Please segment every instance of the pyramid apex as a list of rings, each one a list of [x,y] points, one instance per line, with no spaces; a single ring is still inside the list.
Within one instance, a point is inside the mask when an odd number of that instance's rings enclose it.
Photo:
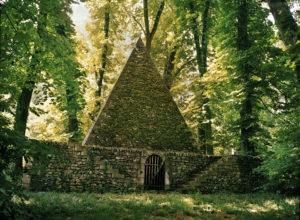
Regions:
[[[146,148],[160,150],[172,150],[197,151],[192,135],[169,91],[164,83],[151,58],[146,52],[145,46],[141,38],[136,41],[136,45],[128,59],[104,106],[98,115],[94,123],[82,144],[94,145],[98,145],[106,147],[119,147]]]
[[[136,47],[140,47],[145,48],[145,46],[143,42],[141,37],[139,37],[136,43]]]

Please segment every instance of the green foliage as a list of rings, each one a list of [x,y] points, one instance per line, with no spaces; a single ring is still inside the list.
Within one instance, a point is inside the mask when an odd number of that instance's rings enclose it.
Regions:
[[[35,160],[35,166],[31,172],[44,166],[48,159],[49,154],[57,152],[57,148],[52,146],[27,139],[24,135],[25,131],[21,134],[11,129],[14,124],[23,124],[26,130],[27,114],[30,110],[39,117],[47,112],[40,107],[51,99],[62,111],[66,111],[68,119],[74,119],[84,103],[82,99],[81,86],[82,73],[79,69],[79,65],[75,59],[74,42],[71,38],[74,31],[68,14],[72,0],[58,0],[48,1],[44,0],[22,1],[7,0],[9,1],[1,1],[1,44],[0,69],[1,75],[0,88],[0,167],[1,193],[0,197],[1,217],[5,215],[4,219],[11,218],[18,218],[22,215],[23,198],[21,182],[23,170],[21,170],[20,158],[24,157],[25,161]],[[26,106],[21,106],[20,97],[26,89],[29,95],[25,98],[30,100],[31,94],[35,91],[32,99],[33,105],[29,108],[30,103]],[[22,122],[16,116],[20,108],[25,109],[20,118]],[[19,202],[14,202],[12,198],[18,198]],[[27,127],[32,128],[32,124],[28,123]]]
[[[275,126],[272,130],[272,136],[268,140],[269,143],[267,147],[263,146],[262,149],[263,149],[260,155],[263,159],[263,163],[258,169],[259,173],[260,172],[266,177],[267,181],[264,186],[264,190],[275,191],[280,193],[293,194],[299,194],[300,186],[300,150],[299,146],[300,134],[299,126],[300,122],[300,109],[299,107],[293,112],[288,114],[284,114],[274,117],[275,122]]]
[[[15,204],[12,200],[13,196],[22,196],[21,186],[20,184],[21,180],[21,176],[22,176],[20,171],[16,169],[15,159],[20,157],[24,153],[20,150],[18,150],[18,146],[15,146],[11,144],[14,140],[20,144],[24,142],[23,138],[12,136],[10,135],[16,135],[8,129],[0,129],[0,151],[1,155],[0,160],[0,208],[0,217],[4,219],[7,218],[16,218],[22,216],[22,209],[20,209],[19,204]],[[14,212],[14,210],[20,210],[20,212]],[[7,140],[10,144],[6,146]]]
[[[15,117],[15,125],[23,124],[22,128],[26,129],[27,117],[23,114],[30,111],[38,117],[46,113],[45,109],[45,105],[51,103],[55,105],[62,111],[67,111],[63,120],[74,120],[84,104],[81,87],[83,74],[80,70],[80,66],[76,61],[75,44],[72,37],[74,30],[68,13],[70,9],[71,0],[55,0],[50,2],[43,0],[25,1],[27,2],[9,1],[1,2],[1,65],[0,63],[1,76],[4,80],[0,82],[1,88],[0,94],[5,96],[4,100],[9,106],[6,110],[14,116],[18,114],[19,109],[23,108],[24,110],[21,117]],[[30,95],[34,92],[31,106],[22,104],[19,99],[27,88]],[[27,127],[34,132],[34,128],[29,120]],[[65,125],[64,133],[73,132]],[[81,134],[70,134],[76,136]]]
[[[249,125],[254,128],[249,134],[249,140],[254,143],[256,152],[264,161],[259,169],[268,181],[264,189],[295,193],[299,188],[299,109],[300,97],[295,72],[295,66],[298,42],[294,46],[285,48],[276,35],[275,26],[268,20],[269,10],[261,5],[261,1],[248,1],[248,21],[247,30],[250,47],[242,51],[237,49],[238,39],[238,1],[210,1],[208,59],[207,72],[200,78],[197,72],[196,49],[192,30],[197,30],[201,36],[203,29],[201,24],[205,1],[185,0],[165,0],[165,7],[152,43],[151,54],[159,72],[164,73],[168,65],[173,65],[169,76],[172,94],[196,137],[198,124],[207,123],[202,116],[206,113],[203,105],[210,107],[213,139],[212,143],[218,154],[228,154],[241,149],[241,137],[240,126],[242,121],[250,121]],[[15,159],[24,156],[28,159],[32,157],[47,161],[45,147],[34,143],[11,130],[18,105],[18,100],[24,89],[33,91],[32,104],[26,108],[31,112],[27,125],[29,137],[43,140],[68,141],[81,141],[92,123],[92,119],[95,114],[95,76],[100,70],[103,45],[108,44],[106,73],[104,77],[103,90],[100,102],[104,103],[137,38],[143,31],[143,8],[140,1],[126,1],[90,0],[86,2],[90,10],[91,21],[87,26],[88,36],[78,36],[74,39],[74,29],[68,13],[73,0],[42,0],[20,1],[8,0],[1,1],[0,68],[1,75],[0,86],[0,100],[1,188],[1,196],[6,203],[8,214],[15,203],[11,203],[13,195],[19,195],[20,174],[15,167]],[[153,25],[161,0],[148,1],[150,29]],[[242,103],[248,97],[252,105],[252,113],[242,118],[240,114]],[[110,14],[109,41],[104,38],[104,15],[107,10]],[[241,71],[241,66],[246,63],[251,67],[249,72]],[[247,97],[247,92],[251,86],[251,96]],[[249,74],[249,79],[245,80],[245,74]],[[204,97],[209,98],[209,102],[205,102]],[[145,139],[150,135],[144,133]],[[162,210],[160,216],[166,215]]]
[[[163,73],[171,53],[175,48],[176,54],[173,62],[174,66],[171,78],[171,92],[196,138],[197,128],[202,121],[198,119],[206,112],[202,107],[204,101],[202,95],[209,97],[209,102],[205,104],[210,107],[212,114],[211,123],[212,121],[213,138],[212,142],[217,154],[229,154],[233,151],[240,153],[241,145],[241,136],[240,125],[243,120],[249,120],[254,129],[249,134],[249,140],[254,143],[256,152],[265,161],[261,171],[267,176],[272,176],[274,184],[276,179],[295,184],[294,177],[287,177],[275,154],[282,151],[288,156],[290,151],[286,144],[278,144],[286,135],[283,131],[289,134],[286,124],[278,122],[286,118],[296,118],[290,115],[299,104],[299,93],[297,89],[297,83],[294,71],[294,62],[290,58],[290,52],[282,48],[282,44],[276,35],[275,26],[268,20],[269,10],[261,5],[260,1],[248,1],[248,13],[249,19],[247,27],[247,31],[251,47],[244,51],[237,51],[238,35],[237,22],[238,14],[237,1],[211,1],[209,42],[208,49],[208,72],[201,78],[197,77],[194,40],[192,32],[193,22],[196,17],[198,24],[197,29],[201,35],[202,30],[201,21],[205,1],[195,1],[191,0],[183,1],[167,1],[156,33],[152,43],[151,54],[159,71]],[[124,15],[130,17],[134,28],[125,32],[133,38],[138,31],[142,32],[140,27],[143,22],[143,14],[142,5],[134,1],[122,1],[122,5],[132,7],[122,7],[118,8],[112,3],[111,11],[115,19],[122,19]],[[89,5],[92,10],[93,21],[89,26],[90,36],[93,46],[101,49],[103,42],[103,35],[98,31],[103,29],[103,12],[107,4],[98,5],[96,1],[89,1]],[[242,103],[246,99],[247,89],[251,85],[252,92],[250,100],[252,105],[252,114],[242,119],[240,115]],[[150,19],[154,20],[160,1],[152,1],[148,4]],[[247,63],[251,68],[248,81],[245,80],[244,71],[239,71],[239,64]],[[120,33],[120,22],[114,22],[110,34],[116,38],[115,33]],[[279,157],[286,159],[285,163],[290,165],[291,173],[296,172],[292,165],[296,160],[292,157]],[[113,45],[111,51],[118,50],[115,45],[124,45],[120,37],[118,43]],[[278,160],[278,165],[272,170],[271,160],[273,164]],[[295,123],[293,129],[299,131],[299,124]],[[195,13],[191,13],[190,4],[194,5]],[[275,169],[280,178],[275,177],[272,173]],[[119,63],[109,63],[113,67],[117,67]],[[111,58],[110,62],[115,58],[119,60],[119,55]],[[115,16],[117,10],[120,16]],[[300,145],[294,142],[295,147]]]
[[[21,219],[25,216],[30,216],[30,212],[26,212],[24,208],[24,200],[26,197],[23,192],[22,181],[23,171],[17,162],[17,159],[23,156],[25,161],[29,162],[34,160],[38,162],[32,170],[31,168],[31,174],[40,169],[44,169],[47,163],[49,155],[53,154],[57,154],[59,148],[52,146],[47,146],[47,144],[25,138],[25,137],[3,126],[0,129],[0,217],[4,219]]]

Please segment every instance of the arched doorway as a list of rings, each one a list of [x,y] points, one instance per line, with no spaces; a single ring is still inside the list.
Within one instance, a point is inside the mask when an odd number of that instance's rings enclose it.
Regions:
[[[164,162],[160,156],[156,155],[152,155],[148,157],[145,163],[145,168],[144,185],[144,189],[149,190],[163,190],[165,185],[165,166]]]

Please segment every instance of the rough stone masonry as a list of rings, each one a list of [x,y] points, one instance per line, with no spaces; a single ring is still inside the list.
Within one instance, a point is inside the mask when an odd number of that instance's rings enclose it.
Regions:
[[[191,133],[169,91],[164,83],[153,62],[147,53],[143,41],[139,39],[104,106],[96,118],[82,145],[73,143],[60,146],[66,155],[65,160],[60,160],[53,155],[49,160],[48,169],[31,175],[31,188],[38,190],[89,191],[103,192],[109,190],[121,190],[144,189],[145,180],[154,185],[156,184],[157,175],[161,175],[163,170],[163,180],[158,184],[163,184],[163,189],[176,189],[180,188],[208,193],[221,191],[242,192],[250,192],[257,184],[257,177],[252,173],[253,161],[250,157],[232,156],[223,157],[202,155],[198,151]],[[148,161],[146,166],[146,160],[153,155],[164,162],[160,165],[155,163],[159,160]]]

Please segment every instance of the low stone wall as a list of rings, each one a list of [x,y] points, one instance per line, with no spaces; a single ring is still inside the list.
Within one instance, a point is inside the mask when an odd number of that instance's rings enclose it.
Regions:
[[[131,186],[135,186],[138,181],[138,164],[140,164],[141,158],[141,151],[129,149],[119,148],[85,147],[75,144],[70,144],[62,150],[67,153],[64,161],[54,157],[51,158],[46,171],[42,171],[36,175],[32,175],[31,182],[31,189],[42,190],[52,190],[75,191],[98,191],[100,192],[104,190],[122,190]]]
[[[207,169],[213,163],[221,159],[221,157],[215,156],[205,156],[198,153],[179,152],[171,151],[156,151],[147,149],[106,147],[96,146],[82,146],[78,144],[70,144],[66,146],[62,146],[62,150],[66,153],[66,158],[62,160],[52,156],[49,161],[48,168],[42,172],[42,170],[37,174],[32,174],[30,186],[32,190],[40,190],[47,191],[51,190],[72,191],[86,191],[101,192],[111,190],[116,190],[125,191],[139,189],[143,189],[144,181],[145,163],[148,157],[154,154],[160,156],[165,163],[165,189],[175,189],[180,185],[189,181],[192,175]],[[233,176],[241,172],[235,165],[230,172]],[[215,184],[213,181],[208,184]],[[249,173],[249,170],[244,171]]]
[[[254,191],[256,187],[260,185],[262,178],[261,176],[253,172],[253,168],[258,167],[259,161],[250,157],[244,156],[225,156],[220,160],[208,168],[210,169],[200,172],[192,182],[192,184],[187,186],[188,189],[193,184],[192,190],[196,190],[203,193],[212,193],[228,191],[236,193],[248,193]]]
[[[208,156],[198,153],[193,153],[171,152],[166,152],[165,156],[166,162],[167,171],[169,176],[170,182],[170,188],[172,189],[176,189],[176,187],[181,185],[188,181],[191,177],[194,174],[202,171],[209,167],[209,165],[215,162],[221,158],[220,156]]]
[[[210,190],[202,190],[205,192],[212,192],[221,191],[228,191],[229,188],[231,192],[238,193],[244,193],[251,192],[261,184],[262,178],[259,174],[253,173],[253,169],[259,165],[259,160],[250,157],[244,156],[229,156],[224,165],[220,167],[213,172],[214,176],[217,181],[215,181],[215,188],[210,187]]]

